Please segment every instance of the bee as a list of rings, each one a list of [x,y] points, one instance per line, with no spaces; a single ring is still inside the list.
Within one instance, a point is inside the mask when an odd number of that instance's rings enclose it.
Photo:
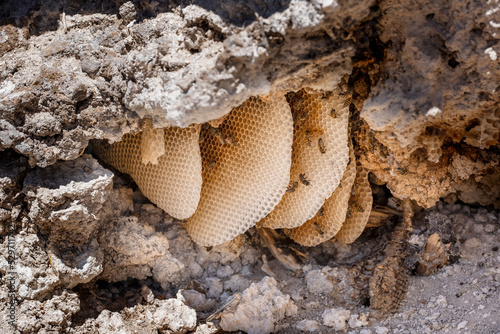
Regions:
[[[299,125],[303,126],[302,125],[307,121],[307,116],[308,118],[307,112],[301,112],[297,117],[297,119],[299,123]]]
[[[206,128],[209,134],[213,136],[218,140],[221,145],[225,145],[225,141],[220,129],[219,128],[215,128],[207,124],[207,126]]]
[[[306,130],[305,135],[304,141],[307,146],[311,146],[310,132],[308,130],[307,132]]]
[[[309,186],[310,185],[310,181],[306,178],[305,174],[299,174],[299,178],[300,182],[306,186]]]
[[[348,99],[345,99],[343,106],[344,104],[344,107],[349,107],[351,103],[352,102],[350,98],[346,98]]]
[[[353,195],[353,196],[357,194],[358,193],[358,189],[359,187],[357,183],[354,183],[351,191],[351,195]]]
[[[335,108],[332,108],[330,112],[330,116],[335,119],[337,117],[337,113]]]
[[[317,215],[318,217],[322,217],[324,214],[324,207],[322,206],[318,212]]]
[[[289,193],[293,193],[298,186],[298,182],[294,181],[295,182],[291,182],[291,184],[287,187],[286,192]]]
[[[211,171],[212,169],[217,163],[215,160],[212,160],[208,162],[207,167],[206,166],[207,171]]]
[[[325,154],[326,152],[326,148],[322,138],[319,138],[318,141],[318,147],[321,154]]]
[[[321,97],[322,100],[324,100],[328,99],[333,96],[334,93],[332,91],[328,91],[330,92],[323,93]]]
[[[232,134],[230,134],[224,138],[225,145],[226,144],[232,146],[238,146],[238,142],[234,139]]]
[[[364,212],[364,209],[362,208],[360,204],[355,201],[353,201],[351,205],[353,209],[357,212]]]
[[[305,134],[305,138],[304,140],[307,146],[311,146],[311,137],[314,135],[323,135],[324,133],[325,132],[321,129],[317,128],[313,128],[311,129],[306,129],[304,133]]]
[[[349,219],[352,215],[352,209],[349,207],[346,213],[346,219]]]
[[[313,222],[312,225],[317,232],[321,235],[325,234],[324,233],[324,232],[317,223],[318,222]]]
[[[389,154],[388,153],[388,148],[381,144],[380,147],[380,156],[385,159],[387,158]]]
[[[399,174],[402,175],[406,175],[408,174],[408,170],[405,168],[398,168],[396,169]]]

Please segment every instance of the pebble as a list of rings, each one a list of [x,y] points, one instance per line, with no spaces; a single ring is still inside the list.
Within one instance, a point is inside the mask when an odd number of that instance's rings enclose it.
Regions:
[[[350,315],[350,311],[342,308],[336,308],[332,309],[327,309],[323,311],[322,316],[324,326],[332,327],[338,331],[346,329],[347,325]]]
[[[495,225],[491,224],[488,224],[484,226],[484,231],[488,233],[490,233],[494,231],[496,229]]]
[[[355,328],[367,326],[368,324],[368,317],[364,314],[359,314],[361,315],[355,314],[353,314],[349,317],[348,324],[351,328]]]
[[[460,322],[457,326],[457,329],[463,329],[467,326],[468,322],[469,321],[464,321]]]
[[[234,274],[234,270],[228,265],[224,266],[221,266],[221,267],[217,269],[217,277],[222,278],[228,277]]]
[[[445,297],[441,295],[439,295],[436,300],[436,304],[441,307],[446,307],[448,304],[446,297]]]
[[[489,222],[488,221],[488,216],[485,214],[484,214],[479,213],[475,215],[474,218],[476,222],[485,223]]]
[[[389,329],[385,327],[376,327],[375,329],[375,333],[378,334],[385,334],[389,333]]]
[[[298,330],[303,331],[314,332],[319,331],[320,327],[320,326],[317,321],[313,320],[304,319],[296,324],[295,326]]]

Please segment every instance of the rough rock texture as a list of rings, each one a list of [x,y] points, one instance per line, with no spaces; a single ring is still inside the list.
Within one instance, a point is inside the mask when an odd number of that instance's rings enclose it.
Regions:
[[[177,4],[168,2],[140,3],[129,2],[122,5],[110,2],[81,4],[54,0],[37,6],[37,1],[27,1],[20,7],[14,2],[4,2],[0,8],[1,35],[0,84],[0,148],[12,147],[29,157],[31,165],[47,166],[59,159],[74,159],[92,138],[119,139],[122,134],[138,129],[138,119],[151,116],[156,127],[199,123],[222,116],[251,96],[269,93],[271,89],[284,91],[295,90],[305,86],[322,89],[332,89],[342,75],[350,72],[353,43],[344,32],[368,15],[372,1],[344,1],[341,5],[334,1],[279,1],[245,3],[221,1],[201,2],[182,1]]]
[[[272,333],[275,329],[275,324],[284,318],[286,313],[287,316],[293,315],[297,312],[297,308],[291,300],[289,295],[285,295],[278,289],[276,280],[271,277],[266,277],[257,284],[253,283],[241,294],[241,299],[236,307],[232,310],[228,310],[223,313],[221,318],[221,328],[226,331],[234,331],[241,330],[250,334],[267,333]]]
[[[379,22],[380,40],[386,47],[381,76],[362,107],[361,116],[370,128],[369,135],[362,140],[364,148],[364,162],[378,177],[387,182],[387,186],[398,197],[410,197],[423,206],[431,206],[441,197],[453,191],[453,186],[473,175],[484,174],[490,167],[496,167],[494,173],[498,174],[498,146],[500,130],[499,87],[500,69],[498,65],[500,18],[497,2],[451,2],[416,1],[410,4],[405,1],[385,1],[380,4],[382,16]],[[483,191],[471,190],[476,196]],[[478,201],[468,199],[471,204]],[[440,149],[443,155],[436,155]]]
[[[322,317],[324,311],[341,308],[350,312],[345,329],[357,333],[465,331],[489,334],[498,330],[500,218],[495,210],[451,203],[458,201],[499,208],[499,64],[500,4],[496,1],[354,1],[350,0],[218,1],[140,1],[6,0],[0,2],[0,286],[0,328],[7,333],[61,332],[154,333],[183,332],[212,333],[221,327],[218,319],[204,323],[234,293],[242,293],[242,305],[253,305],[244,293],[265,290],[285,304],[293,302],[301,311],[288,313],[280,306],[274,321],[264,322],[253,330],[295,333],[298,328],[332,331]],[[368,283],[375,264],[381,262],[381,248],[389,239],[392,223],[368,231],[350,246],[330,242],[308,249],[291,244],[296,254],[305,254],[304,273],[290,273],[260,246],[253,230],[228,243],[210,249],[192,243],[181,222],[175,221],[149,202],[125,176],[108,171],[84,151],[90,139],[118,140],[126,133],[137,132],[148,118],[156,128],[172,125],[186,125],[216,119],[254,95],[303,89],[329,90],[337,88],[352,96],[350,128],[357,159],[370,172],[375,198],[384,193],[382,202],[398,210],[398,198],[409,197],[421,206],[430,207],[442,197],[446,202],[422,213],[409,239],[411,253],[404,262],[410,271],[431,258],[425,252],[426,240],[436,232],[451,263],[429,277],[410,276],[408,292],[398,313],[380,322],[366,323],[369,302]],[[263,254],[276,277],[275,283],[261,271]],[[17,326],[8,324],[12,304]],[[174,299],[180,289],[188,292]]]

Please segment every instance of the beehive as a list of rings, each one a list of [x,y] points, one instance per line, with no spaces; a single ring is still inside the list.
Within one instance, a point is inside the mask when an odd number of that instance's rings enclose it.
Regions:
[[[295,242],[305,246],[315,246],[334,237],[340,229],[345,220],[348,207],[348,202],[351,195],[352,188],[356,175],[356,165],[354,151],[350,142],[349,151],[350,161],[343,176],[339,186],[333,193],[331,197],[327,199],[322,207],[314,217],[302,225],[292,230],[290,236]]]
[[[339,184],[348,162],[349,149],[347,144],[348,138],[348,106],[338,94],[308,94],[304,90],[287,95],[294,118],[294,134],[292,158],[292,166],[290,172],[290,184],[287,191],[278,205],[268,216],[258,223],[257,227],[272,228],[293,228],[301,225],[315,215],[328,197],[330,197]]]
[[[165,154],[165,150],[164,129],[154,129],[151,123],[147,122],[142,132],[141,137],[141,154],[142,162],[145,164],[149,163],[154,164],[158,164],[158,158]]]
[[[356,165],[356,177],[352,187],[345,221],[338,233],[335,235],[335,239],[340,242],[348,244],[354,242],[362,233],[368,221],[372,207],[373,201],[372,193],[368,177],[368,171],[357,162]]]
[[[142,133],[125,135],[121,142],[114,144],[102,144],[95,148],[101,158],[121,171],[130,174],[147,197],[172,216],[182,220],[189,218],[184,225],[196,244],[214,246],[231,240],[256,224],[260,227],[293,229],[290,236],[302,245],[313,246],[333,237],[342,242],[351,243],[361,234],[370,214],[372,199],[366,171],[355,165],[354,152],[348,145],[348,104],[339,93],[307,93],[303,90],[296,93],[280,94],[251,98],[223,118],[184,129],[176,128],[154,129],[151,122],[146,121]]]
[[[258,98],[251,98],[227,115],[217,129],[205,124],[201,133],[200,142],[203,164],[203,183],[200,202],[197,210],[185,225],[188,232],[196,243],[206,246],[218,245],[232,239],[245,231],[271,212],[281,199],[289,182],[293,133],[293,121],[290,108],[282,93],[264,101]]]
[[[179,128],[173,127],[165,129],[155,129],[147,128],[146,132],[140,132],[136,134],[126,134],[121,141],[113,144],[103,144],[95,146],[94,148],[99,157],[116,168],[120,171],[131,175],[145,196],[173,217],[184,220],[194,214],[200,198],[202,181],[201,170],[202,169],[200,151],[198,143],[200,126],[195,125],[187,128]],[[163,146],[159,142],[163,136]]]

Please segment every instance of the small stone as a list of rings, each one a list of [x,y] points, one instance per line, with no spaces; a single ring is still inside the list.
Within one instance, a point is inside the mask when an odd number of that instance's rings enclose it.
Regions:
[[[215,306],[215,302],[212,300],[207,300],[205,295],[195,290],[188,290],[180,289],[177,293],[177,299],[178,299],[188,306],[194,309],[199,312],[204,311],[212,310]]]
[[[484,231],[487,233],[492,233],[496,229],[495,225],[491,224],[488,224],[484,226]]]
[[[448,303],[447,304],[447,300],[445,296],[439,295],[436,300],[436,304],[440,307],[446,307]]]
[[[217,277],[221,278],[225,278],[230,276],[234,274],[234,270],[228,265],[224,266],[221,266],[221,267],[217,269]]]
[[[488,221],[488,216],[485,214],[484,214],[479,213],[474,216],[475,221],[481,223],[487,223]]]
[[[304,319],[296,324],[295,326],[298,330],[302,331],[313,332],[319,331],[320,327],[320,326],[317,321]]]
[[[141,294],[145,302],[149,304],[153,303],[154,299],[154,295],[150,288],[144,285],[141,288]]]
[[[348,324],[351,328],[356,328],[363,327],[368,325],[368,319],[366,315],[364,314],[359,314],[361,315],[355,314],[353,314],[349,317]]]
[[[474,253],[474,251],[478,249],[481,245],[481,240],[480,240],[477,238],[471,238],[467,240],[466,240],[464,244],[465,251],[469,253],[470,252]]]
[[[214,277],[210,277],[205,280],[206,284],[205,285],[208,290],[207,295],[208,297],[213,298],[219,298],[221,295],[223,291],[223,285],[222,281],[218,278]]]
[[[468,322],[469,321],[464,321],[460,322],[457,326],[457,329],[463,329],[467,326]]]
[[[372,334],[372,331],[368,329],[363,329],[358,333],[363,334]]]
[[[99,70],[101,66],[101,63],[98,61],[90,59],[85,59],[81,61],[81,68],[83,72],[87,74],[92,75],[96,74]]]
[[[476,224],[473,226],[473,230],[476,235],[479,234],[485,233],[484,232],[484,226],[479,224]]]
[[[240,292],[244,290],[249,287],[250,283],[250,281],[242,276],[237,274],[232,276],[229,280],[224,283],[224,289],[226,290],[230,290],[233,292]]]
[[[389,329],[385,327],[382,327],[378,326],[376,327],[375,328],[375,333],[378,334],[385,334],[389,333]]]
[[[133,2],[129,1],[124,3],[124,4],[120,6],[119,11],[120,16],[124,23],[127,24],[136,19],[137,15],[137,11],[135,6]]]
[[[322,314],[323,323],[325,326],[332,327],[338,331],[346,329],[350,314],[350,311],[342,308],[335,308],[333,309],[326,309]]]

